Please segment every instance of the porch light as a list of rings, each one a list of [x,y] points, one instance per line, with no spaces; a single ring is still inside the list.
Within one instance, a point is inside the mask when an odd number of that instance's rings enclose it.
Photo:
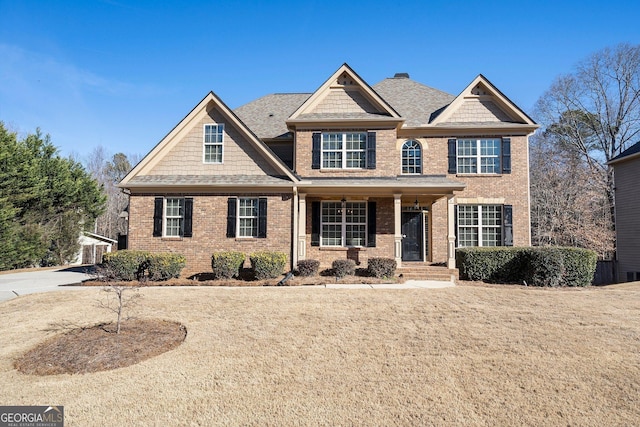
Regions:
[[[414,208],[415,210],[419,210],[420,208],[419,202],[417,198],[416,199],[414,203]]]

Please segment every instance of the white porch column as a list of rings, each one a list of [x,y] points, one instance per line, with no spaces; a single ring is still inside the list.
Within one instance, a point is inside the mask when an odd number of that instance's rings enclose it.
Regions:
[[[401,203],[402,194],[394,194],[394,255],[397,267],[401,267],[402,257],[402,235],[401,212],[402,212]]]
[[[297,260],[304,260],[306,257],[306,194],[300,193],[298,197],[298,212],[297,239]]]
[[[456,230],[455,229],[455,209],[454,196],[448,196],[448,237],[447,235],[448,243],[448,250],[447,265],[449,269],[456,268],[455,251]]]

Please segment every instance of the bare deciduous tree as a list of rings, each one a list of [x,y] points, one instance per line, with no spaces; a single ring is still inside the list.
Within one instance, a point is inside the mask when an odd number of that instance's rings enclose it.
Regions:
[[[116,314],[116,333],[119,334],[121,329],[121,324],[125,309],[129,309],[133,307],[141,296],[139,292],[139,287],[123,285],[112,284],[103,288],[103,291],[107,294],[104,300],[98,300],[98,306]],[[125,293],[131,293],[131,295],[126,295]]]

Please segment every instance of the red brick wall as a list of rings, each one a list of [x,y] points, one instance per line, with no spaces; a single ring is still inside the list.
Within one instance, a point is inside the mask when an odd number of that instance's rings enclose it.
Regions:
[[[227,199],[237,195],[183,195],[194,198],[193,215],[193,238],[171,238],[153,237],[154,195],[130,195],[129,248],[133,250],[146,250],[154,252],[172,252],[184,254],[187,259],[187,265],[182,276],[188,276],[199,273],[212,273],[211,256],[214,251],[231,250],[244,252],[247,257],[253,252],[263,250],[280,251],[286,253],[290,260],[292,229],[292,195],[278,194],[265,195],[261,194],[243,194],[242,197],[267,197],[267,238],[226,238],[227,216]]]

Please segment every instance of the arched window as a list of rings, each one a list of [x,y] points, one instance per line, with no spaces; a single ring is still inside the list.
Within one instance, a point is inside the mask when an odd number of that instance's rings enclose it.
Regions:
[[[403,144],[402,151],[402,174],[422,174],[422,161],[421,146],[417,141],[413,140],[408,140]]]

